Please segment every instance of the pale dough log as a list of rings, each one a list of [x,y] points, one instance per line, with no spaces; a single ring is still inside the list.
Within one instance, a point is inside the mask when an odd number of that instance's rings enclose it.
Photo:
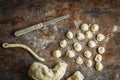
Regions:
[[[30,52],[37,60],[41,61],[45,61],[45,59],[40,57],[34,52],[32,52],[34,51],[25,45],[23,44],[15,44],[3,43],[2,47],[3,45],[3,48],[10,48],[17,47],[22,48]]]

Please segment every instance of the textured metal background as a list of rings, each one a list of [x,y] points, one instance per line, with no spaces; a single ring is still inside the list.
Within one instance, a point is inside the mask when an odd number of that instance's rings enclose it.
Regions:
[[[85,77],[85,80],[120,80],[120,0],[43,0],[0,0],[0,44],[2,45],[3,42],[16,43],[20,43],[25,44],[31,48],[40,56],[45,58],[47,60],[43,63],[47,65],[51,68],[55,66],[55,65],[58,61],[62,60],[66,61],[69,65],[67,69],[67,71],[63,79],[61,80],[64,80],[74,72],[74,71],[79,70],[82,72]],[[63,49],[59,47],[59,44],[58,44],[60,40],[65,38],[66,39],[65,35],[66,31],[70,30],[74,32],[74,36],[78,30],[79,32],[78,26],[74,25],[74,21],[83,23],[84,22],[91,24],[95,22],[99,24],[100,26],[100,31],[98,32],[104,33],[107,37],[105,41],[98,44],[98,46],[102,45],[106,47],[106,51],[103,55],[103,60],[102,62],[104,66],[104,70],[101,72],[99,72],[94,69],[94,64],[91,68],[87,68],[83,63],[83,65],[79,65],[75,64],[75,59],[76,57],[71,59],[66,57],[64,53],[67,49],[68,48]],[[31,80],[31,78],[29,77],[27,72],[30,66],[33,62],[37,60],[32,57],[28,52],[22,49],[18,48],[4,49],[0,46],[0,80]],[[13,34],[15,31],[29,26],[56,17],[64,15],[65,14],[70,14],[71,16],[70,18],[48,26],[41,29],[24,35],[19,37],[15,37]],[[61,50],[63,55],[61,58],[57,59],[52,56],[51,52],[56,49],[60,49]],[[92,49],[88,48],[85,44],[83,51],[79,53],[76,55],[79,55],[85,59],[83,56],[83,52],[84,50],[89,49],[94,52],[93,55],[92,60],[96,54],[97,54],[96,49]],[[69,42],[69,48],[71,49],[72,44],[77,40],[75,39],[71,39],[73,40],[68,40]]]

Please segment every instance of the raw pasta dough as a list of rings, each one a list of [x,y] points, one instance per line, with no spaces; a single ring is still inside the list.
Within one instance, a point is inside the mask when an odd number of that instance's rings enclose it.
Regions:
[[[84,78],[83,74],[79,71],[76,71],[73,75],[68,78],[67,80],[83,80]]]
[[[35,52],[32,52],[34,51],[25,45],[21,44],[15,44],[3,43],[2,47],[3,45],[3,48],[10,48],[17,47],[22,48],[30,52],[37,60],[41,61],[45,61],[45,59],[38,56],[38,54],[37,56]]]
[[[50,69],[45,65],[41,63],[37,62],[34,62],[31,66],[28,72],[28,75],[35,80],[60,80],[64,75],[66,71],[67,65],[65,62],[60,62],[54,67],[56,68]]]

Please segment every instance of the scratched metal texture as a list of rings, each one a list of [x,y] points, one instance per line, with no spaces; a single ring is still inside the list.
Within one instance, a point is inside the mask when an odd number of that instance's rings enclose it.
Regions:
[[[47,61],[41,63],[45,64],[51,68],[53,68],[57,63],[58,62],[63,60],[67,63],[68,63],[67,71],[65,75],[62,79],[62,80],[66,80],[66,78],[74,73],[74,71],[79,70],[81,71],[85,78],[85,80],[120,80],[120,0],[43,0],[0,0],[0,44],[3,45],[1,44],[5,42],[12,43],[19,43],[24,44],[30,47],[38,55],[45,58],[46,60]],[[22,49],[18,48],[14,48],[4,49],[0,46],[0,80],[32,80],[28,75],[28,70],[31,64],[37,60],[26,51]],[[102,64],[103,62],[104,67],[103,71],[100,72],[95,70],[94,65],[94,58],[97,53],[96,48],[92,49],[88,48],[86,44],[87,40],[86,40],[82,42],[79,41],[75,38],[75,34],[81,29],[79,29],[77,24],[79,23],[80,24],[85,22],[89,24],[96,23],[100,24],[100,30],[96,33],[101,33],[105,34],[106,38],[103,42],[97,44],[97,48],[99,46],[103,46],[106,48],[106,52],[102,55],[103,59]],[[77,65],[75,62],[76,57],[72,58],[69,58],[65,56],[65,51],[68,49],[72,49],[73,42],[77,42],[75,41],[82,43],[83,47],[84,47],[82,51],[77,53],[76,55],[78,55],[82,57],[85,62],[86,58],[83,57],[83,51],[86,50],[90,50],[94,53],[93,54],[91,59],[93,60],[93,66],[90,68],[86,68],[85,64],[81,65]],[[34,31],[19,37],[15,37],[14,34],[15,31],[35,24],[41,22],[60,16],[65,15],[65,14],[69,14],[71,15],[69,19],[66,19],[57,23],[53,24],[50,25],[39,30]],[[69,44],[67,47],[63,49],[59,47],[59,41],[63,39],[66,39],[65,34],[65,33],[70,30],[74,33],[74,38],[71,40],[67,39]],[[51,54],[52,50],[60,49],[62,52],[62,57],[58,59],[59,58],[54,58]]]

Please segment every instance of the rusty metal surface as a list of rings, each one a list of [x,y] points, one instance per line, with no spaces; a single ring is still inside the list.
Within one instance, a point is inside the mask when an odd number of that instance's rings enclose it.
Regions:
[[[39,56],[43,57],[47,60],[43,63],[47,65],[51,68],[55,65],[58,61],[63,60],[68,63],[69,67],[68,65],[67,71],[65,75],[62,80],[64,80],[74,72],[74,71],[79,70],[82,72],[85,77],[85,80],[120,80],[120,1],[118,0],[89,0],[91,1],[84,0],[86,1],[70,0],[66,1],[60,0],[28,0],[0,0],[0,45],[4,42],[15,43],[21,43],[26,45],[33,49]],[[66,31],[70,30],[74,32],[74,36],[78,30],[78,26],[74,25],[74,21],[83,23],[84,22],[91,24],[95,22],[99,24],[100,26],[100,31],[98,32],[104,33],[107,37],[105,41],[98,44],[100,47],[100,45],[104,45],[106,49],[106,51],[103,55],[103,59],[102,64],[103,62],[104,67],[103,71],[99,72],[94,69],[94,65],[93,64],[92,68],[87,68],[84,64],[82,65],[78,65],[74,62],[76,57],[71,59],[66,57],[64,52],[68,49],[65,48],[63,49],[59,47],[59,42],[60,40],[65,38],[66,39],[65,35]],[[27,71],[32,63],[37,60],[32,57],[28,52],[22,49],[18,48],[4,49],[0,46],[0,80],[32,80],[28,75]],[[15,37],[13,34],[16,30],[24,28],[37,23],[45,21],[52,18],[64,15],[65,14],[70,14],[71,16],[70,18],[48,26],[41,29],[24,35],[19,37]],[[51,54],[51,52],[56,49],[60,49],[62,52],[62,57],[58,59],[53,57]],[[79,53],[76,54],[79,55],[85,59],[83,56],[83,51],[87,49],[89,49],[94,52],[93,55],[92,60],[96,54],[97,54],[96,49],[91,49],[89,48],[85,45],[83,50]],[[72,44],[77,40],[75,39],[71,39],[73,40],[69,40],[68,39],[70,48],[72,48]]]

